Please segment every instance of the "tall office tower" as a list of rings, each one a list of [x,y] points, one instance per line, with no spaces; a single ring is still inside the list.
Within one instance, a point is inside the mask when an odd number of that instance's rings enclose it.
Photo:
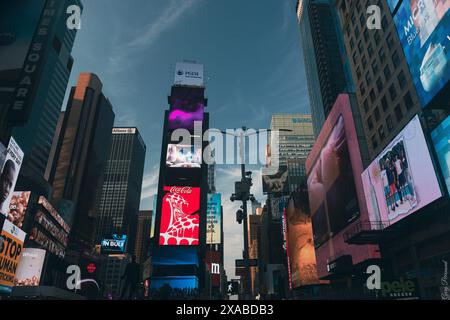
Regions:
[[[201,138],[209,127],[209,114],[204,112],[207,104],[203,79],[203,65],[194,63],[177,63],[175,73],[175,81],[168,98],[169,108],[165,112],[158,186],[157,203],[155,213],[155,233],[152,249],[153,274],[150,283],[151,294],[156,293],[163,284],[169,284],[178,288],[186,288],[202,290],[205,286],[206,263],[205,259],[206,243],[206,219],[208,184],[208,171],[207,164],[203,159],[203,152],[207,145]],[[179,136],[174,132],[183,129],[187,136],[180,142]]]
[[[356,87],[356,94],[363,122],[364,131],[369,148],[370,159],[373,159],[400,131],[421,109],[421,105],[408,66],[391,13],[385,0],[377,2],[381,9],[381,29],[368,29],[366,25],[367,17],[366,12],[367,8],[362,1],[337,0],[337,5],[341,18],[346,47],[349,55],[351,68]]]
[[[66,90],[73,63],[71,53],[77,30],[68,28],[66,23],[68,17],[66,10],[69,5],[77,5],[82,10],[81,2],[77,0],[50,1],[40,0],[32,1],[19,0],[15,1],[2,1],[0,8],[0,142],[6,143],[11,133],[24,152],[25,156],[18,181],[16,186],[21,190],[34,190],[45,193],[49,192],[44,176],[55,130]]]
[[[119,299],[121,294],[121,289],[123,284],[121,278],[125,271],[128,264],[131,260],[131,256],[128,254],[110,254],[108,255],[103,255],[101,258],[101,265],[100,278],[104,288],[105,296],[104,298],[115,300]]]
[[[148,256],[152,219],[152,210],[141,210],[138,214],[136,237],[134,253],[136,256],[138,263],[142,263],[146,260]]]
[[[315,136],[318,135],[339,93],[354,91],[353,83],[348,65],[348,61],[344,46],[336,10],[331,0],[299,0],[297,4],[297,14],[303,52],[305,69],[313,124]]]
[[[138,219],[144,166],[146,150],[146,146],[137,128],[113,128],[111,147],[104,176],[104,179],[98,215],[98,220],[96,224],[96,235],[95,240],[98,245],[102,239],[110,237],[113,234],[126,234],[128,239],[128,252],[133,254],[136,235],[136,226]]]
[[[216,167],[215,162],[214,164],[208,165],[208,192],[210,193],[214,193],[216,192],[215,181],[215,169]]]
[[[102,92],[102,84],[99,78],[91,73],[81,73],[76,86],[72,88],[61,126],[60,135],[54,138],[55,155],[49,170],[49,181],[53,187],[52,201],[58,206],[59,211],[64,218],[72,227],[69,237],[69,247],[78,253],[92,248],[94,244],[95,219],[98,211],[103,183],[103,178],[111,143],[111,134],[115,115],[109,101]]]

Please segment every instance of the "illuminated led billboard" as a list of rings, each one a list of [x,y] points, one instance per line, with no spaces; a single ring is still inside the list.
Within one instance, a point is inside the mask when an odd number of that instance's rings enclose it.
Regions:
[[[164,195],[162,201],[162,209],[160,227],[159,245],[199,245],[199,221],[200,199],[200,188],[196,187],[178,186],[164,186]]]
[[[388,221],[390,226],[427,205],[442,196],[440,188],[420,122],[419,117],[415,116],[410,122],[369,166],[362,174],[362,179],[370,221]]]
[[[450,194],[450,117],[449,115],[431,134],[434,146],[443,176],[447,187],[447,190]]]
[[[426,106],[430,101],[446,84],[450,78],[450,39],[449,35],[450,25],[450,1],[420,0],[403,1],[394,17],[394,20],[412,77],[422,106]]]
[[[181,129],[194,130],[194,122],[202,122],[204,117],[204,104],[201,102],[195,103],[191,103],[187,101],[179,100],[175,100],[175,104],[171,108],[169,112],[168,123],[168,127],[170,130]]]
[[[221,205],[221,193],[215,193],[213,194],[207,194],[207,220],[206,229],[207,227],[206,236],[206,244],[221,244],[221,222],[222,218]]]
[[[166,162],[166,166],[170,168],[200,168],[202,161],[202,151],[201,146],[191,145],[169,144],[167,149]]]
[[[30,196],[31,192],[29,191],[21,192],[23,191],[15,191],[12,196],[9,206],[9,212],[6,218],[15,225],[20,228],[22,228],[23,223],[27,209]]]
[[[104,254],[122,254],[126,252],[127,236],[125,235],[121,235],[113,234],[111,238],[105,239],[102,240],[101,245],[101,252]]]

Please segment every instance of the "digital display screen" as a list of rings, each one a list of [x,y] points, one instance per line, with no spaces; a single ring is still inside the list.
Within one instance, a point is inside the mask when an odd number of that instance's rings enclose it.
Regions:
[[[169,144],[167,149],[166,162],[166,166],[170,168],[201,168],[202,158],[202,146],[191,145]]]
[[[200,188],[196,187],[178,186],[164,186],[164,195],[162,201],[162,207],[159,243],[161,245],[185,245],[190,246],[199,244],[199,221],[200,199]]]
[[[401,220],[442,196],[440,188],[420,122],[419,117],[415,116],[410,122],[369,166],[362,174],[364,190],[370,221],[386,221],[391,225]]]
[[[450,194],[450,117],[449,115],[431,134],[433,142],[437,155],[439,164],[447,187],[447,190]]]
[[[126,248],[127,236],[125,235],[121,235],[113,234],[111,239],[103,239],[101,243],[101,252],[104,253],[111,254],[118,253],[116,254],[121,254],[126,252]]]
[[[446,84],[450,78],[450,38],[449,34],[450,26],[450,1],[420,0],[404,0],[400,6],[394,18],[395,23],[406,58],[421,104],[425,107],[430,101]]]

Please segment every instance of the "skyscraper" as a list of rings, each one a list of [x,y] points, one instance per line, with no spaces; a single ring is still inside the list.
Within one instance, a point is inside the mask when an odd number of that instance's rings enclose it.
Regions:
[[[103,174],[106,166],[111,143],[111,133],[115,116],[109,101],[102,93],[102,84],[99,78],[91,73],[81,73],[76,86],[72,88],[66,111],[60,119],[62,121],[60,135],[54,139],[55,149],[55,154],[49,170],[49,181],[53,187],[52,201],[58,206],[59,211],[63,217],[72,227],[69,239],[69,247],[78,252],[92,248],[94,243],[95,218],[98,211],[103,182]]]
[[[112,142],[105,173],[98,215],[95,241],[98,243],[105,237],[110,237],[113,233],[126,234],[128,237],[128,251],[133,254],[137,226],[142,184],[146,146],[137,128],[113,128],[112,133]]]
[[[66,10],[69,5],[76,5],[83,9],[80,0],[47,1],[42,0],[32,1],[3,1],[0,7],[0,30],[1,35],[0,74],[5,75],[0,77],[0,105],[0,139],[4,144],[11,133],[24,152],[25,156],[17,185],[18,189],[27,190],[38,188],[44,193],[46,189],[44,174],[49,156],[54,134],[74,60],[71,56],[71,52],[77,30],[68,28],[66,24],[67,17]],[[7,34],[13,35],[8,39]]]
[[[138,263],[143,263],[147,258],[149,247],[152,219],[153,214],[151,210],[141,210],[138,214],[135,247],[134,251]]]
[[[366,11],[367,7],[360,1],[337,0],[337,5],[341,18],[347,52],[350,58],[350,64],[356,87],[356,94],[371,160],[377,155],[421,109],[420,103],[408,67],[393,19],[386,1],[377,1],[381,11],[381,29],[368,29],[366,25],[367,17]]]
[[[279,162],[280,166],[287,166],[289,181],[289,190],[292,192],[298,187],[305,175],[305,161],[314,144],[315,140],[313,130],[313,123],[310,115],[291,114],[289,115],[272,115],[270,130],[278,130],[283,129],[291,131],[279,131]]]
[[[353,91],[353,84],[347,64],[347,59],[336,12],[331,0],[299,0],[297,4],[297,14],[303,52],[305,69],[307,82],[313,123],[315,135],[317,136],[337,97],[340,93]]]

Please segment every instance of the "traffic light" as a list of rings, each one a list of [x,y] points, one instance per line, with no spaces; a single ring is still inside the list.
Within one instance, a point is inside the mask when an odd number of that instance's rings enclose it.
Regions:
[[[238,209],[240,210],[237,210],[236,215],[236,221],[240,224],[241,224],[244,218],[244,213],[242,209]]]

